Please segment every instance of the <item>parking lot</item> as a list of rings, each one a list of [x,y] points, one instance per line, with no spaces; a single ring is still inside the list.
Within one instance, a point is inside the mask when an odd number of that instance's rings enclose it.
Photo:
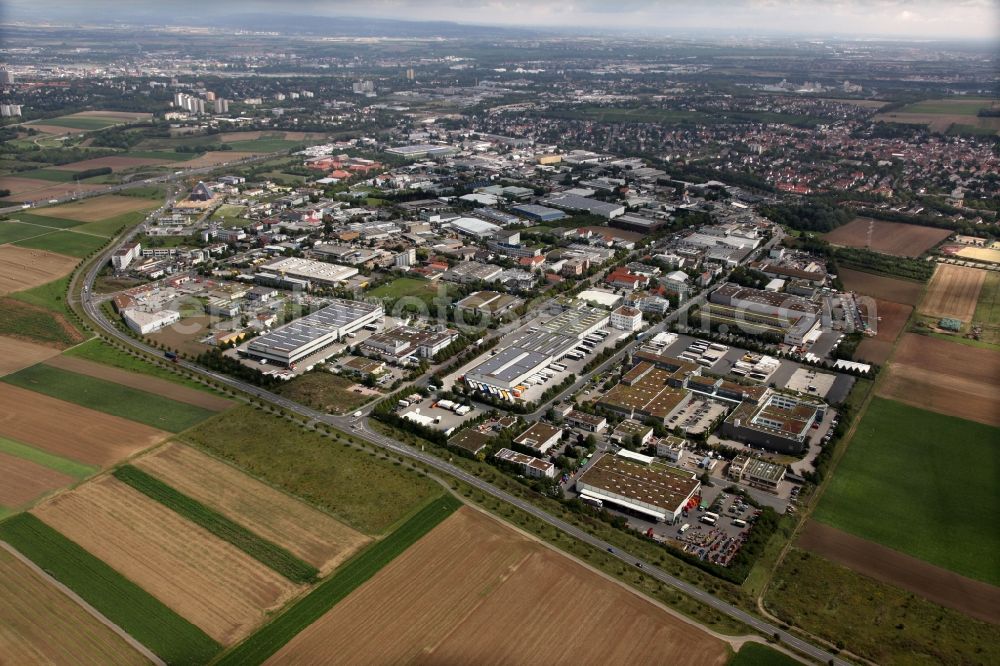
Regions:
[[[408,414],[418,415],[432,420],[426,425],[447,433],[456,431],[466,422],[480,415],[480,408],[473,407],[466,414],[458,414],[452,409],[448,409],[439,405],[437,397],[433,395],[416,402],[412,402],[407,406],[398,408],[399,415],[404,417]]]
[[[702,434],[708,430],[714,422],[725,413],[726,407],[718,402],[705,399],[694,399],[678,414],[670,419],[666,424],[666,428],[680,427],[690,436]]]

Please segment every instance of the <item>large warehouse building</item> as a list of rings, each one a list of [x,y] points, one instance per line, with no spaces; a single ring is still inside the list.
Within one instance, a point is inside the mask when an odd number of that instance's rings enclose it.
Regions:
[[[360,272],[357,268],[296,257],[286,257],[270,262],[259,267],[258,272],[268,275],[273,275],[305,281],[312,285],[329,286],[337,286]]]
[[[465,374],[465,384],[475,390],[492,394],[507,400],[518,399],[524,387],[522,382],[560,359],[578,346],[584,337],[607,326],[610,315],[605,311],[587,307],[568,309],[541,326],[539,331],[514,337],[510,343],[487,358]]]
[[[694,474],[662,465],[655,466],[646,465],[615,455],[604,455],[576,480],[576,489],[584,499],[595,500],[662,522],[673,523],[699,491],[702,486]]]
[[[331,345],[350,333],[372,323],[381,322],[384,316],[382,305],[339,299],[335,299],[331,304],[316,312],[303,317],[254,339],[248,343],[243,353],[250,358],[278,363],[289,367],[301,360]]]

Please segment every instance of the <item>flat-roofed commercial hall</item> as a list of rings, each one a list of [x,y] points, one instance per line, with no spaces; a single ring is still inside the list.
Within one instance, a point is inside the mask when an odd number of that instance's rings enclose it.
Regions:
[[[661,522],[673,522],[681,515],[684,508],[700,490],[701,484],[693,474],[662,465],[653,466],[631,461],[616,455],[604,455],[576,480],[576,489],[584,499],[598,500]]]
[[[381,305],[340,299],[335,299],[330,305],[256,338],[246,345],[244,355],[258,360],[262,359],[289,366],[331,345],[350,333],[360,329],[369,324],[382,321],[385,313]]]

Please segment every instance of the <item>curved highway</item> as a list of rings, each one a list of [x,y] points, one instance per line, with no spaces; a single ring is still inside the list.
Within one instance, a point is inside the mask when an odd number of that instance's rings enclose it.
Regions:
[[[437,457],[373,431],[369,426],[367,415],[371,407],[366,408],[360,417],[331,415],[317,411],[261,388],[178,358],[176,364],[187,370],[209,378],[233,389],[269,402],[311,420],[329,425],[382,448],[418,461],[429,467],[452,476],[481,491],[511,505],[588,544],[608,552],[629,565],[640,567],[645,573],[720,612],[747,625],[766,637],[778,636],[783,644],[820,662],[844,666],[848,663],[831,653],[788,632],[656,567],[650,563],[632,555],[521,499],[512,495]],[[109,259],[115,248],[138,232],[142,225],[123,235],[87,269],[84,279],[82,305],[88,317],[106,333],[125,344],[158,357],[162,352],[123,333],[105,317],[99,306],[91,297],[93,283],[100,269]],[[72,294],[80,274],[76,273]]]

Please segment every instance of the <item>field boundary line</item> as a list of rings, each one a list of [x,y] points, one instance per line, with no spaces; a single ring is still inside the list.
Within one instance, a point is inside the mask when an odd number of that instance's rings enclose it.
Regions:
[[[7,220],[6,222],[19,224],[37,227],[43,229],[49,229],[50,231],[38,235],[41,236],[58,231],[71,231],[78,234],[102,238],[107,238],[109,237],[87,232],[79,231],[75,231],[73,227],[62,228],[49,226],[32,222],[27,222],[19,220]],[[39,236],[34,236],[27,238],[18,240],[18,242]]]
[[[0,540],[0,547],[7,551],[19,561],[48,583],[57,589],[88,613],[111,630],[137,651],[157,666],[166,666],[166,663],[146,647],[65,585],[50,575],[6,541]]]

